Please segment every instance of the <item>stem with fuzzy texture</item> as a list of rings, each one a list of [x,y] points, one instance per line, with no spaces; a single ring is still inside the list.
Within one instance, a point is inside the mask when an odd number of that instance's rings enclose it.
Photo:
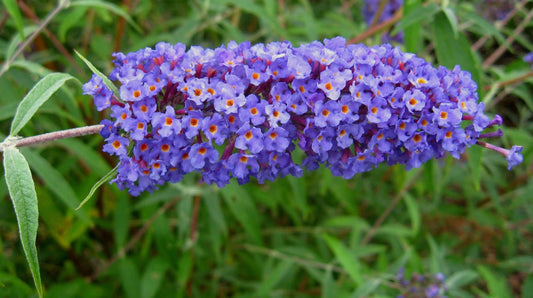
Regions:
[[[28,146],[61,139],[86,135],[99,133],[105,125],[98,124],[100,125],[95,125],[83,127],[64,130],[52,132],[30,137],[18,139],[11,140],[15,145],[17,147]],[[0,145],[0,152],[2,150]]]

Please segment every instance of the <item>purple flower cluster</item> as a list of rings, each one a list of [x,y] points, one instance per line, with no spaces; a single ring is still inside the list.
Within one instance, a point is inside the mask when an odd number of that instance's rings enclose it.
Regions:
[[[417,297],[436,298],[444,298],[443,294],[446,290],[445,283],[445,277],[441,272],[431,276],[427,275],[423,275],[416,273],[413,274],[410,279],[406,279],[404,275],[404,270],[402,267],[396,276],[396,280],[398,283],[401,290],[401,294],[396,296],[396,298],[413,298]]]
[[[385,2],[383,8],[380,9],[380,5],[383,0],[366,0],[362,11],[366,24],[370,26],[373,23],[377,13],[379,13],[379,17],[376,23],[381,23],[386,21],[393,17],[393,16],[398,10],[402,8],[403,4],[403,0],[389,0]],[[396,42],[403,43],[403,33],[401,32],[393,36],[387,33],[382,34],[381,38],[382,42],[390,42],[394,41]]]
[[[436,69],[422,59],[387,45],[370,47],[362,45],[346,45],[345,39],[338,37],[294,47],[288,42],[275,42],[267,44],[234,43],[212,49],[193,46],[187,50],[184,44],[159,43],[154,47],[127,54],[115,53],[115,68],[110,75],[111,80],[120,82],[119,100],[96,75],[84,87],[84,93],[92,95],[98,111],[110,109],[112,120],[103,120],[104,128],[101,133],[106,141],[103,151],[119,157],[120,165],[114,183],[136,195],[167,182],[178,182],[189,172],[201,172],[203,182],[224,187],[232,177],[245,184],[253,176],[261,183],[288,175],[301,176],[303,167],[311,171],[323,164],[335,175],[351,179],[356,173],[368,171],[380,164],[404,164],[407,169],[419,166],[430,159],[443,157],[447,152],[456,158],[469,146],[486,137],[499,136],[500,132],[481,134],[486,127],[501,124],[501,116],[491,120],[483,113],[484,105],[477,102],[476,86],[469,74],[456,67],[451,71],[443,67]],[[516,163],[521,156],[519,152],[494,147]]]

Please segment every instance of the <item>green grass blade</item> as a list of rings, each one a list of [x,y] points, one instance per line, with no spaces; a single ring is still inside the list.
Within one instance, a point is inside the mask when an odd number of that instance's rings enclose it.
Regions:
[[[326,242],[332,251],[342,267],[348,274],[352,279],[357,286],[362,285],[362,274],[359,262],[353,254],[342,244],[340,240],[331,236],[324,234],[323,236]]]
[[[5,177],[11,199],[16,213],[22,246],[34,280],[37,291],[41,298],[43,295],[43,291],[38,260],[37,250],[35,245],[38,226],[38,208],[37,197],[29,165],[23,155],[15,147],[9,147],[4,152],[4,161]]]
[[[52,73],[47,75],[36,84],[27,94],[20,103],[18,107],[11,125],[10,135],[15,136],[32,117],[41,105],[45,103],[51,96],[54,93],[68,80],[75,78],[68,74],[64,73]]]
[[[141,28],[137,25],[125,10],[114,4],[109,2],[94,0],[81,0],[77,1],[72,1],[69,6],[85,6],[97,8],[102,8],[111,12],[123,18],[139,33],[143,32]]]
[[[89,192],[89,193],[79,205],[76,209],[77,210],[81,208],[84,204],[90,200],[96,191],[101,186],[105,183],[109,181],[114,177],[118,170],[118,168],[120,164],[117,164],[117,166],[104,176],[94,185],[93,186]]]
[[[23,40],[25,39],[24,32],[24,28],[20,11],[16,0],[3,0],[3,3],[7,11],[11,16],[14,20],[15,25],[21,39]]]

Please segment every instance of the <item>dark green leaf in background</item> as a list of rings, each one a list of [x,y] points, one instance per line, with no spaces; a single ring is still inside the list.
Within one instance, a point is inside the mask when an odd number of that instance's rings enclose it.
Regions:
[[[14,19],[15,25],[19,34],[19,36],[23,41],[24,39],[24,30],[22,18],[18,5],[16,0],[3,0],[4,5],[11,16]]]

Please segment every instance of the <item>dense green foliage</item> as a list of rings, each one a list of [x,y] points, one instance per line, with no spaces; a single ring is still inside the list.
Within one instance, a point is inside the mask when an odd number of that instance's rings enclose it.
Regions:
[[[198,177],[190,174],[183,182],[134,198],[112,185],[104,185],[80,210],[74,210],[93,185],[114,167],[117,162],[101,151],[102,137],[95,135],[57,141],[21,150],[33,173],[38,201],[39,225],[36,244],[44,297],[91,297],[256,296],[393,297],[399,293],[395,275],[403,267],[408,277],[413,273],[445,274],[448,297],[531,297],[533,290],[533,186],[531,157],[533,140],[533,81],[530,66],[521,59],[532,50],[533,4],[528,1],[515,1],[524,8],[514,10],[506,21],[494,21],[483,17],[483,9],[473,1],[406,1],[402,18],[394,24],[405,33],[405,44],[398,44],[403,50],[417,53],[435,65],[460,66],[471,72],[478,83],[480,99],[487,104],[488,115],[500,114],[504,120],[504,146],[523,145],[524,163],[508,172],[502,155],[476,147],[468,149],[461,159],[433,160],[419,168],[406,172],[403,166],[382,166],[349,180],[331,176],[327,169],[307,173],[301,178],[288,177],[265,185],[232,183],[224,189],[198,184]],[[361,13],[363,0],[314,1],[266,0],[111,1],[73,0],[55,14],[42,31],[38,25],[59,5],[54,1],[3,1],[0,11],[0,59],[3,68],[0,78],[0,141],[9,134],[18,103],[38,81],[50,72],[69,73],[83,83],[91,77],[91,70],[73,53],[76,49],[106,75],[110,72],[113,51],[130,52],[163,41],[215,47],[232,40],[258,42],[289,40],[295,44],[341,35],[349,40],[359,36],[366,45],[380,44],[381,31],[370,35]],[[37,294],[21,242],[17,220],[4,178],[0,180],[0,297],[27,297]],[[17,125],[18,135],[26,137],[53,131],[99,123],[106,116],[97,112],[90,97],[81,94],[81,83],[70,80],[39,108],[36,115],[26,124]],[[39,35],[12,61],[22,41],[38,29]]]

